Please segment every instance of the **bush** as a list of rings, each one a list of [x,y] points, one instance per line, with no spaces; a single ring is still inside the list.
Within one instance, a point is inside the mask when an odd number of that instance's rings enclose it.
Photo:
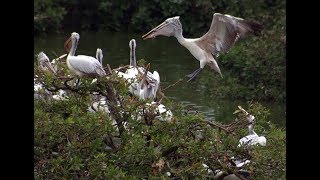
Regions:
[[[254,179],[272,179],[285,178],[285,131],[276,127],[268,121],[269,111],[258,103],[249,103],[248,108],[249,113],[255,115],[257,119],[257,133],[265,135],[267,139],[267,146],[246,149],[237,147],[238,140],[247,134],[247,122],[240,111],[235,112],[236,120],[229,124],[222,124],[205,120],[202,114],[195,114],[185,110],[181,104],[168,101],[163,101],[169,109],[173,110],[174,118],[172,122],[160,121],[154,118],[153,114],[146,110],[144,104],[148,101],[143,101],[131,96],[127,92],[128,84],[113,74],[107,78],[99,78],[97,84],[91,84],[91,78],[81,78],[81,84],[77,87],[66,86],[65,80],[42,72],[35,68],[35,72],[37,76],[37,81],[42,82],[49,91],[55,91],[64,88],[67,92],[68,100],[62,101],[53,100],[50,95],[45,99],[34,99],[34,121],[35,125],[34,144],[35,179],[45,179],[49,178],[58,179],[98,179],[113,178],[118,179],[167,178],[170,171],[170,178],[212,178],[213,174],[208,173],[202,164],[207,164],[212,170],[219,169],[228,174],[241,174],[240,170],[230,163],[230,157],[246,157],[251,159],[250,165],[241,169],[246,171],[245,176]],[[93,92],[99,92],[109,100],[111,116],[104,112],[98,111],[94,113],[87,111],[88,107],[92,102]],[[141,118],[137,118],[142,109],[145,109]],[[64,63],[62,69],[66,68]]]

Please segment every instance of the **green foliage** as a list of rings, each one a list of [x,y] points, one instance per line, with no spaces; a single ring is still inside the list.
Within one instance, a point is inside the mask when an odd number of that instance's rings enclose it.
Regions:
[[[279,29],[273,30],[265,30],[260,37],[249,37],[245,40],[240,40],[228,53],[220,55],[217,59],[223,74],[224,78],[220,78],[219,76],[212,76],[212,72],[208,71],[201,77],[201,82],[206,85],[209,92],[208,94],[212,97],[230,97],[233,99],[239,99],[261,101],[274,101],[285,102],[286,98],[286,46],[284,42],[285,34],[285,29],[281,29],[285,26],[279,26]],[[279,24],[284,23],[285,19],[281,19]],[[285,12],[284,11],[280,13],[284,16]],[[219,87],[215,85],[219,83]]]
[[[116,0],[104,1],[100,0],[90,1],[84,1],[80,0],[68,1],[36,0],[34,5],[35,13],[35,32],[46,32],[50,30],[58,30],[60,27],[86,30],[101,29],[112,31],[132,31],[141,33],[145,33],[169,17],[176,16],[181,16],[182,23],[185,37],[195,38],[201,36],[209,29],[211,22],[213,13],[218,12],[255,20],[261,22],[264,27],[261,36],[257,37],[250,36],[244,39],[240,39],[229,53],[220,55],[217,60],[224,76],[223,79],[217,77],[208,72],[201,81],[206,84],[209,94],[204,96],[217,97],[229,97],[233,99],[240,99],[260,101],[276,101],[285,102],[286,96],[286,1],[278,0],[251,0],[241,1],[237,0],[217,1],[202,0],[198,1],[176,0],[165,1],[157,0],[128,0],[120,1]]]
[[[249,178],[258,179],[264,179],[285,178],[285,130],[278,128],[268,121],[269,110],[258,103],[248,103],[248,112],[256,116],[257,122],[256,133],[265,135],[267,139],[267,146],[247,149],[237,147],[239,138],[247,135],[246,121],[242,121],[241,113],[237,114],[238,120],[236,121],[237,126],[206,121],[204,116],[200,114],[194,114],[186,111],[182,105],[167,100],[163,102],[167,108],[173,110],[174,117],[172,122],[160,121],[154,118],[152,111],[148,111],[144,105],[147,101],[142,101],[127,94],[128,84],[113,74],[107,78],[99,78],[96,84],[91,82],[91,78],[81,78],[79,86],[67,88],[62,80],[49,74],[42,72],[35,68],[38,81],[44,83],[48,90],[54,91],[53,87],[66,88],[68,98],[63,101],[53,100],[50,96],[46,99],[34,99],[34,120],[35,126],[34,143],[35,179],[42,179],[52,178],[57,179],[144,179],[168,178],[167,172],[171,173],[170,178],[184,178],[188,179],[214,177],[201,165],[205,163],[212,169],[219,169],[229,173],[239,173],[239,169],[229,163],[230,157],[244,157],[252,159],[250,165],[242,169],[249,171]],[[103,93],[110,101],[111,116],[103,111],[91,112],[87,110],[93,99],[93,92]],[[119,129],[126,124],[124,131]],[[62,68],[66,65],[60,64]],[[141,117],[142,108],[144,112]],[[119,105],[113,102],[118,101]]]
[[[66,10],[65,9],[61,3],[61,1],[47,0],[35,0],[34,3],[34,30],[35,34],[38,34],[42,32],[50,32],[59,30],[62,24],[61,24],[65,14],[66,14]]]

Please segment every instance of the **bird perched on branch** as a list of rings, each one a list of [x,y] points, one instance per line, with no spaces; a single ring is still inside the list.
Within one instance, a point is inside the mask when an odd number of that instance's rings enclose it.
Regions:
[[[73,32],[70,37],[65,43],[63,48],[68,49],[70,41],[72,43],[71,48],[68,54],[67,59],[67,65],[70,71],[77,75],[81,77],[85,76],[90,77],[101,77],[106,75],[106,73],[103,68],[99,60],[93,57],[84,55],[77,55],[76,57],[75,53],[80,37],[78,33],[74,32]]]
[[[156,96],[156,93],[159,87],[160,83],[160,77],[159,73],[155,70],[152,74],[149,70],[150,70],[150,63],[145,67],[146,68],[137,66],[135,51],[136,47],[136,43],[135,39],[131,39],[129,43],[130,53],[130,64],[122,73],[120,70],[116,70],[116,72],[119,76],[124,78],[125,79],[130,83],[129,90],[131,93],[141,98],[142,99],[150,99],[154,100]]]
[[[48,91],[41,82],[36,82],[37,80],[37,75],[35,79],[34,77],[34,97],[39,98],[41,97],[41,91],[44,91],[45,94],[51,96],[52,94],[52,98],[55,100],[66,100],[67,96],[65,91],[61,89],[56,93],[54,93],[54,94]],[[44,52],[40,52],[37,56],[38,64],[39,62],[39,67],[42,71],[51,73],[55,75],[57,71],[57,67],[56,66],[52,66],[52,63],[51,63],[49,58],[48,57]]]
[[[248,135],[244,137],[239,140],[239,144],[238,147],[243,146],[250,146],[258,144],[262,146],[266,146],[266,138],[264,136],[260,136],[254,131],[255,121],[255,117],[252,115],[248,114],[247,117],[247,119],[250,124],[248,126],[249,135]]]

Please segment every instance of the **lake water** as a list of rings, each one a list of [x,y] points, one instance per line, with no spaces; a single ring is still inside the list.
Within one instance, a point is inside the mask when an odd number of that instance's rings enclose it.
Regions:
[[[174,37],[160,37],[150,40],[142,40],[141,34],[134,34],[107,32],[79,32],[80,38],[76,53],[79,54],[90,55],[95,57],[96,49],[101,48],[103,52],[103,65],[109,64],[112,68],[116,68],[121,65],[125,65],[129,63],[129,42],[133,37],[137,42],[136,54],[137,60],[144,59],[151,64],[150,72],[155,70],[159,72],[161,79],[161,85],[162,89],[174,83],[199,67],[199,62],[190,54],[188,50],[180,45]],[[191,83],[187,83],[185,79],[174,87],[168,89],[164,92],[167,97],[177,102],[180,102],[187,106],[194,111],[198,111],[202,113],[209,119],[213,119],[217,121],[229,121],[234,119],[233,111],[240,105],[245,106],[247,102],[236,101],[232,100],[210,99],[200,96],[198,92],[206,88],[195,80]],[[34,53],[38,53],[43,50],[51,60],[57,57],[56,55],[60,55],[64,54],[63,45],[66,39],[70,36],[71,32],[59,34],[53,34],[34,38]],[[280,126],[285,127],[286,123],[286,109],[285,104],[273,103],[261,103],[265,106],[270,109],[271,115],[269,116],[270,120]]]

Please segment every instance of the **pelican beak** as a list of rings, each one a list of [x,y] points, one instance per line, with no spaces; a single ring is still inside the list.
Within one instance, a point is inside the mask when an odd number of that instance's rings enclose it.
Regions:
[[[64,49],[67,54],[69,51],[70,51],[72,43],[71,45],[71,37],[70,37],[65,41],[64,45]]]
[[[150,63],[148,63],[145,69],[145,71],[143,75],[142,76],[142,84],[141,89],[143,89],[144,85],[148,86],[149,83],[147,78],[147,74],[150,68]]]
[[[142,36],[143,40],[149,39],[150,38],[154,38],[159,35],[164,35],[168,36],[167,32],[164,31],[163,33],[161,30],[162,29],[167,26],[168,26],[168,23],[166,22],[164,22],[162,23],[161,24],[154,28],[150,31]]]
[[[54,68],[52,66],[50,62],[46,61],[45,63],[44,61],[44,65],[54,74],[56,74],[56,72]]]

